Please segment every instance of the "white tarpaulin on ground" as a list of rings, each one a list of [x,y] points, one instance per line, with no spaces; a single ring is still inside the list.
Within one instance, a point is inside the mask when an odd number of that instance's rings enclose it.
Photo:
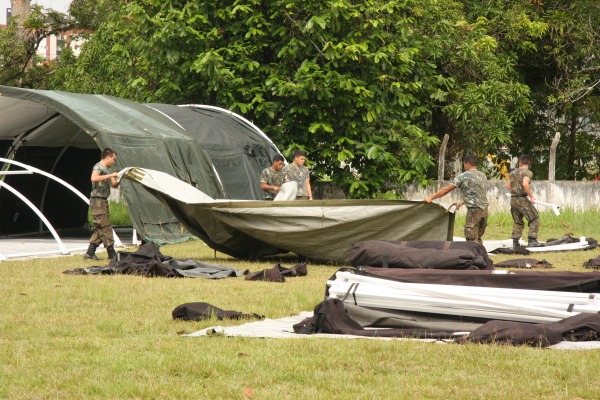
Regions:
[[[215,326],[207,328],[188,334],[182,335],[182,337],[195,337],[216,336],[235,337],[258,338],[301,339],[325,338],[332,339],[360,339],[383,340],[406,340],[426,342],[447,343],[452,343],[453,339],[446,339],[442,340],[434,339],[423,339],[379,337],[333,334],[316,334],[308,335],[295,333],[293,329],[293,325],[299,323],[304,319],[313,315],[313,312],[304,311],[298,315],[276,319],[267,319],[260,321],[249,322],[238,326]],[[589,350],[600,349],[600,341],[573,342],[567,341],[563,341],[547,348],[562,350]]]

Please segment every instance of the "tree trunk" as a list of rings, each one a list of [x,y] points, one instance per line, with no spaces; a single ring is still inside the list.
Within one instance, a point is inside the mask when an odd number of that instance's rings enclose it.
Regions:
[[[438,182],[442,182],[444,178],[445,165],[445,161],[446,149],[449,137],[449,135],[445,134],[440,147],[438,157]]]
[[[27,42],[29,38],[28,32],[24,27],[24,23],[29,17],[31,13],[31,9],[30,0],[11,0],[11,16],[17,21],[18,25],[18,38],[23,41]]]
[[[19,24],[22,28],[22,23],[30,16],[31,10],[30,0],[11,0],[11,16],[19,20]]]
[[[575,175],[576,139],[576,135],[577,131],[579,115],[579,109],[577,104],[575,103],[571,104],[570,120],[570,125],[568,135],[568,144],[567,167],[567,179],[572,180],[576,179]]]
[[[553,182],[555,180],[556,150],[558,143],[560,139],[560,133],[556,132],[553,140],[550,147],[549,165],[548,180],[549,181]]]
[[[33,49],[29,49],[30,45],[28,45],[31,41],[32,37],[31,32],[24,27],[24,22],[28,19],[31,14],[31,7],[30,0],[11,0],[11,16],[16,19],[19,28],[18,31],[17,38],[24,43],[27,49],[27,54],[22,71],[33,66],[33,55],[35,55],[35,46]],[[19,87],[21,83],[21,80],[19,80]]]

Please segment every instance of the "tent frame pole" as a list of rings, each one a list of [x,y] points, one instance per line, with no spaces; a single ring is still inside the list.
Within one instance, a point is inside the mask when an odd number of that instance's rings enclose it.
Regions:
[[[64,244],[57,233],[52,225],[47,219],[41,211],[23,195],[11,186],[0,180],[0,188],[5,188],[15,195],[24,202],[28,207],[38,215],[38,217],[42,220],[53,236],[59,247],[61,254],[65,255],[69,253]]]
[[[26,164],[13,160],[2,158],[0,158],[0,162],[4,162],[6,164],[12,164],[23,168],[34,173],[37,173],[47,177],[66,187],[74,193],[79,197],[89,206],[89,199],[78,190],[67,182],[59,178],[54,175],[47,172]],[[122,246],[122,242],[116,233],[113,228],[113,235],[116,246]]]

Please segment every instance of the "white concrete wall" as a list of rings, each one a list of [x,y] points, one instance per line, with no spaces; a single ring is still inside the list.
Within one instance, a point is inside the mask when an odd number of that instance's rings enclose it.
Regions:
[[[600,182],[560,181],[534,181],[532,183],[532,191],[538,200],[558,205],[563,209],[572,209],[576,211],[591,210],[600,210]],[[488,200],[490,204],[489,208],[490,212],[510,210],[510,198],[504,194],[508,193],[506,187],[506,181],[488,181]],[[434,183],[424,188],[413,185],[401,188],[398,192],[407,200],[422,200],[429,195],[435,193],[438,189],[447,185],[451,181],[445,181],[440,183]],[[460,190],[456,189],[445,196],[433,201],[447,207],[461,199]],[[541,210],[543,206],[537,206]]]

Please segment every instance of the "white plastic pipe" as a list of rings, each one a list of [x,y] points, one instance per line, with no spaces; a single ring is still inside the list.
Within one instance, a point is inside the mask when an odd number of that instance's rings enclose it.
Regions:
[[[560,207],[557,205],[552,203],[544,202],[545,201],[536,200],[535,203],[541,205],[551,207],[552,211],[554,212],[556,216],[559,216],[560,214]],[[510,193],[506,193],[506,196],[510,197],[511,195]]]

